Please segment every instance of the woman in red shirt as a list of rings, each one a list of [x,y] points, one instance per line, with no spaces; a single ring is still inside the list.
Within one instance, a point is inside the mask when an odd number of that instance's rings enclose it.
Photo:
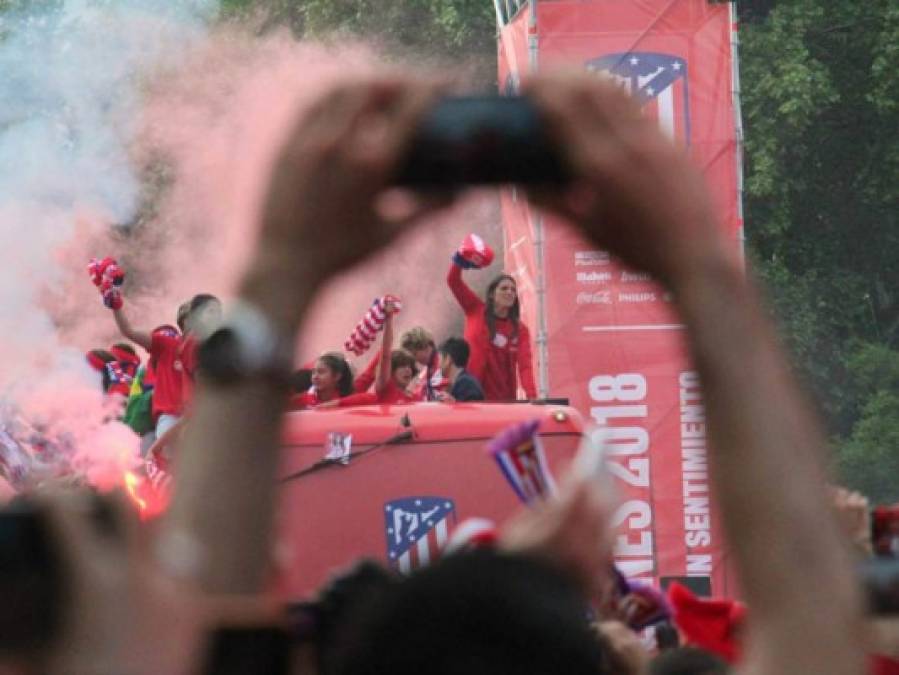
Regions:
[[[347,396],[353,392],[353,377],[349,365],[343,355],[335,352],[329,352],[318,358],[312,372],[312,387],[310,391],[295,395],[291,399],[290,405],[291,409],[300,409],[312,407]]]
[[[486,401],[507,401],[516,399],[519,383],[529,400],[537,397],[532,367],[530,335],[527,326],[520,321],[520,307],[515,279],[506,274],[501,274],[489,284],[486,294],[486,302],[477,296],[462,280],[462,268],[453,262],[446,279],[450,288],[465,314],[464,336],[470,347],[471,353],[467,370],[482,383]]]

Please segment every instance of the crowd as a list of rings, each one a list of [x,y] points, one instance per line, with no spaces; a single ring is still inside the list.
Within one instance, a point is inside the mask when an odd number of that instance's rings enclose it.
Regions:
[[[520,318],[520,306],[515,279],[503,273],[490,282],[483,300],[462,280],[463,269],[479,269],[490,264],[495,254],[478,235],[469,235],[453,255],[446,282],[465,314],[464,337],[449,337],[437,347],[433,334],[419,325],[402,333],[399,349],[394,349],[394,323],[401,307],[399,299],[389,295],[377,299],[346,344],[346,350],[358,356],[366,352],[378,334],[382,332],[380,348],[361,373],[355,374],[346,352],[329,351],[291,375],[290,410],[381,404],[400,405],[424,401],[457,402],[518,400],[520,390],[529,399],[536,399],[529,330]],[[199,338],[210,334],[223,315],[220,300],[211,294],[198,294],[178,308],[176,326],[163,325],[150,330],[136,327],[125,312],[122,288],[126,274],[113,258],[91,261],[89,271],[122,336],[142,348],[150,355],[144,365],[131,344],[117,343],[108,350],[96,349],[87,352],[88,363],[101,375],[102,391],[123,401],[123,419],[141,438],[141,454],[163,461],[190,405],[196,376],[196,348]]]
[[[572,181],[564,187],[529,191],[533,204],[563,217],[596,245],[658,278],[676,298],[706,397],[712,477],[747,612],[725,605],[728,621],[709,623],[715,640],[692,638],[677,611],[720,613],[720,607],[673,599],[673,624],[662,624],[649,649],[629,627],[648,602],[664,603],[658,595],[632,597],[612,571],[613,501],[602,483],[577,469],[562,478],[555,497],[523,511],[502,527],[491,546],[464,547],[403,580],[377,565],[363,563],[321,590],[315,601],[282,609],[270,592],[281,413],[290,406],[340,405],[347,397],[375,396],[362,400],[463,399],[481,393],[487,401],[514,398],[518,387],[534,397],[527,329],[519,319],[514,280],[500,276],[482,300],[461,282],[461,264],[450,268],[449,284],[465,313],[464,338],[448,338],[438,347],[425,329],[413,329],[400,338],[405,351],[393,352],[393,309],[386,301],[381,352],[366,371],[374,392],[358,391],[342,354],[325,354],[308,373],[291,374],[292,346],[316,292],[332,277],[379,250],[451,199],[444,195],[413,195],[393,189],[391,179],[422,115],[443,91],[439,83],[399,76],[358,79],[336,88],[296,121],[271,172],[256,251],[223,321],[217,299],[200,294],[179,312],[179,329],[135,330],[123,312],[116,283],[104,290],[122,334],[151,353],[142,380],[152,372],[156,443],[178,426],[186,396],[192,399],[189,422],[179,434],[173,503],[151,532],[139,526],[115,496],[44,492],[19,505],[40,516],[65,590],[46,606],[55,611],[39,632],[23,634],[37,588],[33,575],[0,575],[6,595],[0,606],[0,654],[8,673],[314,673],[346,675],[588,673],[592,675],[747,673],[841,675],[870,672],[867,655],[883,649],[871,642],[848,540],[831,511],[823,433],[794,381],[751,280],[746,280],[732,242],[723,239],[700,174],[617,87],[582,74],[536,76],[525,87],[569,165]],[[726,643],[731,664],[703,648]]]

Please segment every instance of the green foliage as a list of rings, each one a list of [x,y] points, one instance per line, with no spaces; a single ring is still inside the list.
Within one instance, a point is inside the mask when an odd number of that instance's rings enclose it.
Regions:
[[[844,480],[847,485],[864,493],[875,503],[890,503],[899,501],[899,418],[899,393],[884,390],[873,395],[866,404],[850,438],[843,444],[840,459],[840,469]]]
[[[896,92],[899,85],[899,8],[892,1],[794,0],[776,3],[770,12],[743,25],[741,50],[744,118],[746,122],[746,226],[750,255],[768,290],[798,371],[815,391],[834,436],[845,481],[879,499],[899,497],[899,260],[897,201],[899,192],[899,103]]]
[[[459,60],[495,54],[495,16],[492,4],[487,0],[222,0],[222,11],[224,17],[239,16],[256,12],[266,15],[270,24],[287,24],[299,35],[327,38],[333,35],[350,35],[378,42],[392,51],[403,53],[416,52],[420,54]]]
[[[484,0],[306,0],[305,7],[308,29],[314,34],[320,35],[339,30],[362,35],[377,36],[393,46],[424,49],[446,55],[466,56],[478,52],[492,53],[495,49],[493,40],[495,20],[492,5]]]

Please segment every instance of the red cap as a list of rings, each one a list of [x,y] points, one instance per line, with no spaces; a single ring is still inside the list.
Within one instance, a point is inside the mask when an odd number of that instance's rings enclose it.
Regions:
[[[735,663],[740,657],[739,631],[743,625],[746,613],[745,605],[732,600],[699,598],[683,585],[673,582],[668,589],[668,597],[673,609],[675,623],[683,633],[689,643],[718,655],[725,659],[728,663]]]
[[[107,360],[97,353],[97,350],[93,350],[86,353],[86,359],[91,367],[99,372],[104,372]]]

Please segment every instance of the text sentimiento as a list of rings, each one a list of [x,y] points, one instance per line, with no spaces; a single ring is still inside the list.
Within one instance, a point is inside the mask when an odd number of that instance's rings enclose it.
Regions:
[[[692,370],[679,374],[680,421],[680,440],[684,519],[684,539],[686,547],[686,572],[688,576],[709,576],[712,572],[712,520],[707,455],[705,413],[698,374]]]

